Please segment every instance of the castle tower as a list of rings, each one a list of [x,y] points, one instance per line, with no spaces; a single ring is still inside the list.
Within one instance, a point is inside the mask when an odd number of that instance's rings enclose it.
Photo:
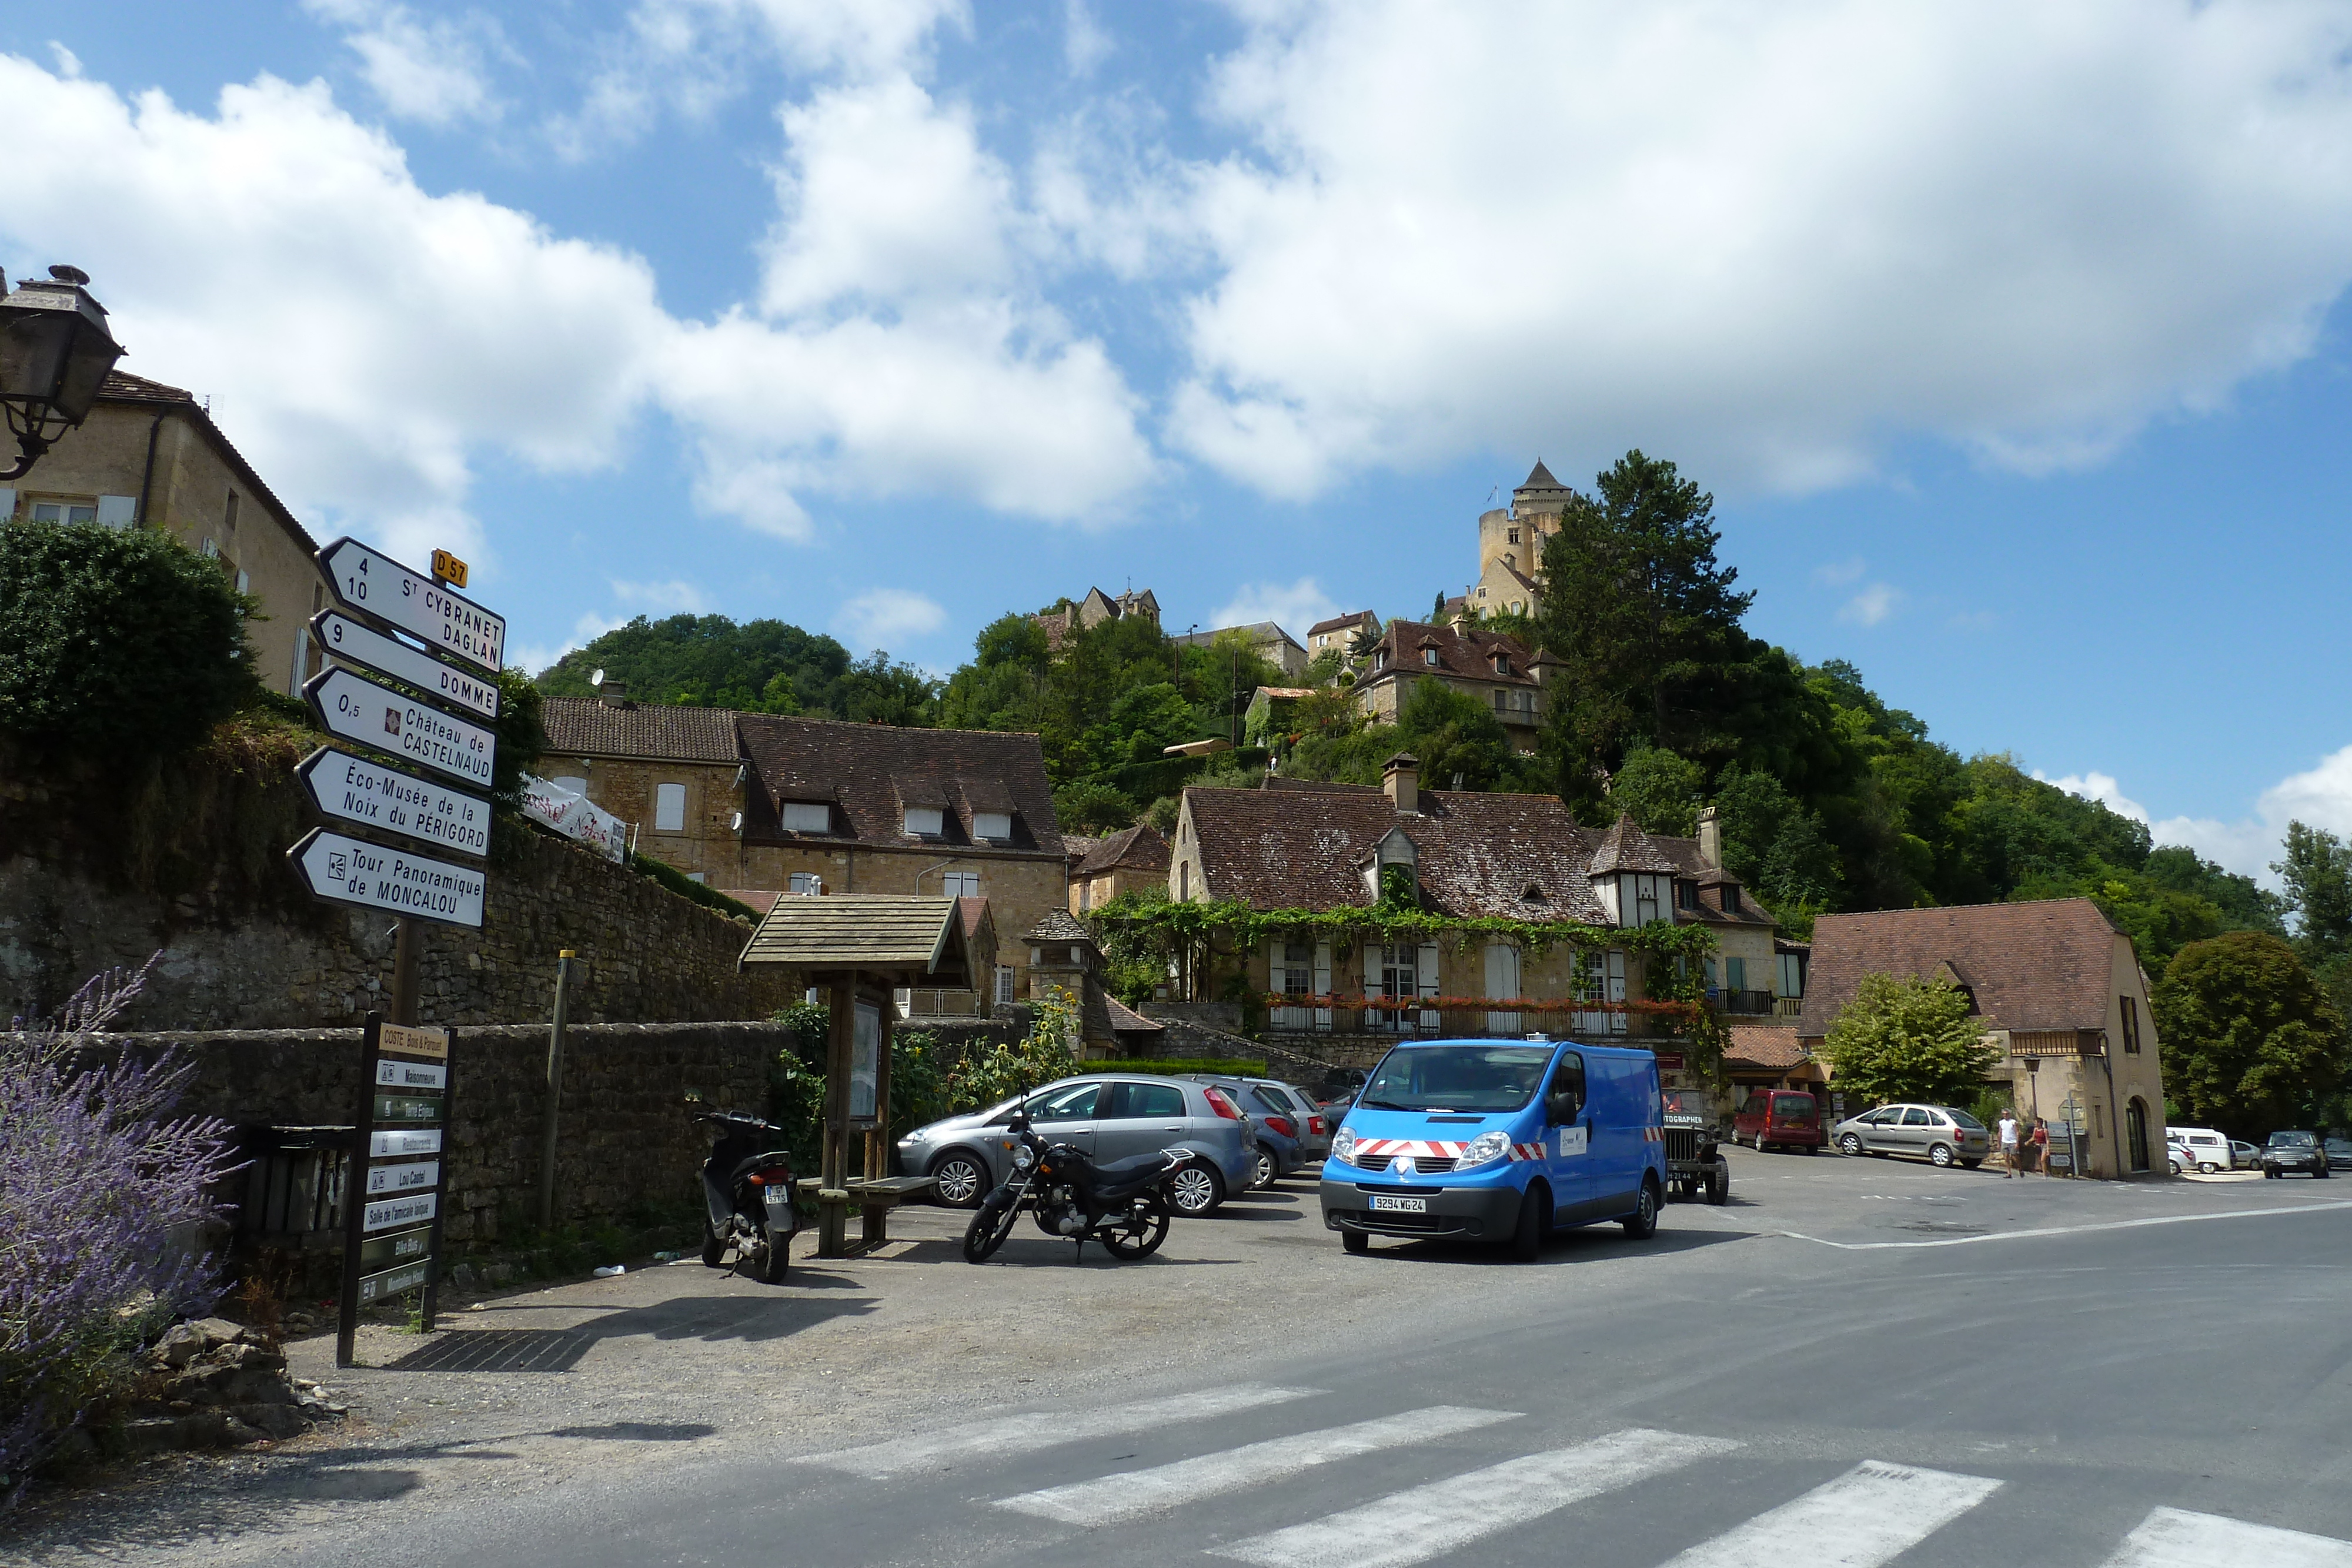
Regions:
[[[1479,577],[1470,589],[1465,608],[1478,614],[1536,613],[1539,596],[1538,580],[1544,539],[1559,529],[1561,515],[1574,495],[1538,458],[1526,481],[1513,491],[1511,507],[1486,511],[1479,519]]]

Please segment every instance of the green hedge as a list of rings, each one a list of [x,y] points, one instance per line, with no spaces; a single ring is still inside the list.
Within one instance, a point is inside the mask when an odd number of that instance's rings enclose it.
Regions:
[[[1222,1059],[1123,1059],[1083,1061],[1077,1065],[1083,1072],[1115,1071],[1165,1075],[1206,1073],[1228,1076],[1262,1078],[1269,1076],[1264,1060]]]
[[[631,868],[673,892],[723,915],[747,919],[756,925],[761,917],[752,907],[690,879],[666,863],[648,856],[632,853],[627,863]]]

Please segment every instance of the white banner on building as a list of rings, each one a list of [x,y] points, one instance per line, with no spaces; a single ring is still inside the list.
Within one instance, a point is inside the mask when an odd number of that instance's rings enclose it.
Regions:
[[[522,801],[527,816],[563,834],[595,848],[608,859],[618,863],[626,859],[627,824],[572,789],[542,779],[524,775]]]

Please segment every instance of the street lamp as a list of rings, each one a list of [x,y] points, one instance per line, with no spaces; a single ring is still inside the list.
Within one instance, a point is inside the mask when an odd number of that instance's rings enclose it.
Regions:
[[[16,438],[20,455],[13,465],[0,472],[0,482],[23,476],[68,429],[79,427],[89,414],[107,374],[124,351],[108,329],[106,310],[87,292],[88,275],[75,267],[51,266],[49,281],[23,281],[13,295],[5,295],[5,277],[0,277],[0,404],[5,406],[7,431]]]

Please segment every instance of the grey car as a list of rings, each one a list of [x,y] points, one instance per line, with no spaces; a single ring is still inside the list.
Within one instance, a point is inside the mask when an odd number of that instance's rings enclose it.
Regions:
[[[1957,1164],[1973,1170],[1991,1154],[1990,1134],[1981,1123],[1967,1112],[1947,1105],[1899,1103],[1883,1106],[1837,1124],[1831,1140],[1843,1154],[1926,1157],[1939,1167]]]
[[[1071,1144],[1101,1165],[1172,1148],[1189,1149],[1200,1157],[1171,1178],[1171,1198],[1180,1214],[1197,1217],[1213,1212],[1228,1194],[1247,1190],[1252,1175],[1253,1152],[1244,1122],[1218,1109],[1198,1083],[1170,1078],[1119,1073],[1066,1078],[982,1111],[952,1116],[913,1130],[897,1143],[902,1170],[910,1175],[933,1176],[940,1203],[971,1208],[1011,1172],[1014,1141],[1007,1127],[1013,1112],[1025,1106],[1037,1134],[1047,1141]]]
[[[1321,1160],[1328,1155],[1333,1124],[1325,1114],[1314,1096],[1299,1086],[1286,1082],[1270,1080],[1249,1080],[1252,1088],[1263,1090],[1275,1098],[1287,1102],[1295,1113],[1293,1119],[1299,1132],[1302,1160],[1310,1163]]]

